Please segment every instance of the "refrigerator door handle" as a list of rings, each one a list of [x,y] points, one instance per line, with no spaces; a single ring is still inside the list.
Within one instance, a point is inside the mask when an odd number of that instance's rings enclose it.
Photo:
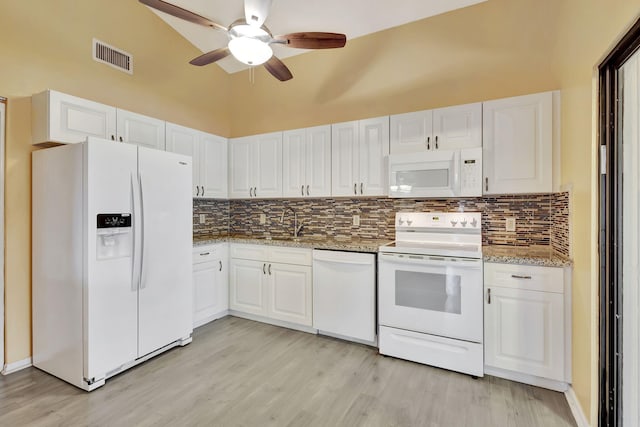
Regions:
[[[138,175],[140,195],[141,228],[140,251],[140,284],[139,289],[144,289],[146,286],[144,279],[144,268],[145,238],[145,211],[144,207],[143,176],[139,173]]]
[[[133,228],[132,267],[132,276],[131,291],[138,291],[140,283],[140,264],[138,254],[140,243],[138,238],[138,234],[140,229],[140,219],[138,216],[139,211],[138,206],[140,200],[137,190],[139,187],[137,180],[133,172],[131,175],[131,186],[132,206]]]

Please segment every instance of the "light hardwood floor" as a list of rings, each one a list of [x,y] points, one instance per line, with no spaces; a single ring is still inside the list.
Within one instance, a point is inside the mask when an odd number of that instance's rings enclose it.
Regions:
[[[378,355],[376,349],[232,317],[228,317],[195,330],[193,343],[183,348],[177,348],[107,381],[105,386],[91,393],[84,392],[34,368],[0,378],[0,426],[341,426],[423,426],[438,427],[575,426],[563,394],[490,377],[475,380],[465,375]]]

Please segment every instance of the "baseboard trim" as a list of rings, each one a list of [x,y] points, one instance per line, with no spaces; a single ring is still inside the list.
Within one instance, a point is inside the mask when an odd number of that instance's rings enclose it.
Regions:
[[[32,358],[30,357],[25,359],[11,363],[5,365],[0,373],[0,374],[4,375],[8,375],[19,371],[32,366]]]
[[[229,310],[229,315],[237,317],[269,324],[276,326],[282,327],[299,331],[313,334],[317,334],[319,332],[312,327],[269,318],[257,315],[235,311],[236,310]]]
[[[521,373],[488,366],[485,365],[484,370],[485,374],[527,384],[560,392],[565,392],[570,388],[568,383],[535,376]]]
[[[224,311],[214,314],[198,320],[194,322],[193,327],[194,329],[226,316],[229,314],[229,310],[224,310]]]
[[[591,427],[584,413],[575,393],[574,389],[570,386],[564,393],[568,404],[570,408],[575,420],[578,427]]]

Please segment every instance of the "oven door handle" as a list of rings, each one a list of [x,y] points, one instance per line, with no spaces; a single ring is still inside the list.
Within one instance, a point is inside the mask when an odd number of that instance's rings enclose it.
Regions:
[[[382,253],[380,256],[380,262],[396,263],[420,265],[426,265],[447,266],[465,268],[463,267],[474,268],[481,268],[482,264],[482,260],[478,259],[451,257],[447,257],[423,255],[402,254]]]

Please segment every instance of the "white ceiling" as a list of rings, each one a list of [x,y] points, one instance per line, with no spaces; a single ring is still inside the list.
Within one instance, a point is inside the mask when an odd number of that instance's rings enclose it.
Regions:
[[[318,31],[342,33],[346,34],[348,40],[450,11],[486,1],[485,0],[317,0],[274,0],[265,24],[274,35],[305,31]],[[228,26],[237,19],[244,17],[243,0],[170,0],[171,3],[194,12],[222,25]],[[227,35],[223,32],[196,25],[152,9],[159,16],[200,50],[206,52],[225,46],[228,42]],[[249,68],[230,56],[216,63],[226,71],[232,73]],[[280,59],[307,52],[307,50],[296,49],[273,45],[274,52]]]

